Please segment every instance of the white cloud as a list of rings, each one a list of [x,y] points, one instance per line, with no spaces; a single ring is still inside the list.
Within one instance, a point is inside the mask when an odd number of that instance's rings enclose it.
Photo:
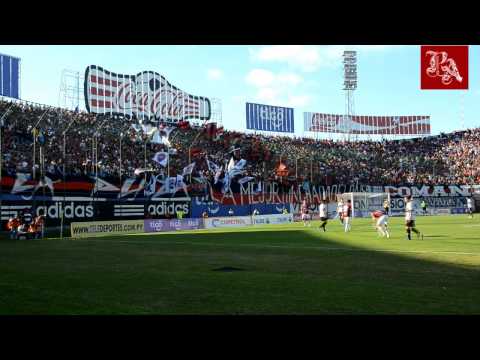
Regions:
[[[255,100],[273,105],[296,106],[304,106],[310,101],[311,97],[308,95],[295,93],[298,89],[299,85],[303,83],[304,79],[297,74],[292,72],[274,73],[271,71],[263,69],[252,69],[247,75],[245,79],[246,83],[256,88]]]
[[[264,87],[259,89],[256,95],[256,99],[262,102],[268,103],[270,104],[274,104],[278,102],[279,91],[273,88],[268,87]]]
[[[311,96],[307,95],[290,95],[286,103],[286,106],[293,107],[304,107],[309,104],[311,100]]]
[[[392,48],[392,46],[386,45],[355,45],[351,46],[345,45],[330,45],[326,46],[306,45],[274,45],[272,46],[264,46],[257,49],[249,49],[251,59],[255,62],[272,62],[285,63],[292,67],[301,69],[306,72],[313,72],[317,70],[321,67],[334,67],[341,66],[341,59],[344,50],[355,50],[361,53],[385,51]]]
[[[262,69],[254,69],[249,72],[246,78],[246,82],[251,85],[258,87],[262,87],[271,85],[275,79],[275,75],[270,71]]]
[[[213,80],[218,80],[222,78],[223,76],[223,71],[219,69],[215,68],[214,68],[207,70],[207,75],[208,79]]]

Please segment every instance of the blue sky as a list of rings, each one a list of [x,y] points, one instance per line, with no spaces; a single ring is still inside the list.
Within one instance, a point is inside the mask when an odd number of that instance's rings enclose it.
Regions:
[[[359,115],[430,115],[433,134],[460,129],[461,99],[463,95],[464,123],[466,128],[479,126],[480,92],[480,46],[469,46],[469,91],[420,91],[420,46],[302,46],[208,46],[204,45],[184,46],[8,46],[0,45],[0,53],[21,57],[21,99],[57,106],[62,70],[67,69],[83,72],[88,65],[95,64],[117,73],[134,74],[144,70],[153,70],[163,75],[172,83],[192,94],[221,99],[223,124],[226,129],[245,130],[245,101],[294,107],[296,135],[302,135],[304,111],[342,114],[344,110],[344,100],[341,55],[345,49],[358,50],[358,89],[355,93],[355,113]]]

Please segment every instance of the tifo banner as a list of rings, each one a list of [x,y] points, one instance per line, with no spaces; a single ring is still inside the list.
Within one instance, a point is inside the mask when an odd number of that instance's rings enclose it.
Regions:
[[[293,215],[291,214],[280,214],[276,215],[260,215],[252,216],[252,224],[254,225],[277,224],[287,224],[293,222]]]
[[[86,68],[85,75],[84,89],[86,106],[87,111],[93,113],[122,115],[126,117],[148,118],[168,122],[176,122],[187,119],[208,120],[211,116],[211,103],[208,98],[189,94],[173,85],[163,76],[153,71],[144,71],[134,75],[129,75],[113,73],[95,65],[91,65]]]
[[[166,220],[162,219],[154,220],[144,220],[144,226],[145,232],[163,232],[183,230],[190,230],[199,229],[203,228],[203,220],[199,218],[194,219],[184,219]]]
[[[456,89],[468,89],[468,46],[421,46],[421,89],[443,89],[447,90]]]
[[[363,116],[359,115],[351,116],[320,113],[304,112],[304,130],[311,132],[338,133],[368,134],[375,135],[386,135],[390,134],[409,135],[431,134],[430,120],[430,116]]]
[[[192,217],[202,217],[203,212],[206,212],[208,216],[221,217],[230,215],[228,210],[232,209],[234,216],[247,216],[252,214],[254,210],[258,210],[260,215],[271,214],[280,214],[285,209],[289,210],[290,208],[289,204],[271,203],[273,204],[258,204],[236,205],[235,206],[229,205],[223,205],[220,203],[212,201],[206,202],[196,196],[192,201]]]
[[[208,218],[204,219],[204,224],[205,228],[220,228],[239,227],[243,227],[248,225],[252,225],[252,220],[250,216],[237,217],[228,217]]]
[[[92,237],[107,235],[125,234],[142,233],[144,232],[144,220],[125,220],[123,221],[116,221],[94,222],[86,222],[76,223],[78,222],[71,223],[71,237],[75,238]]]
[[[246,124],[247,129],[265,131],[277,132],[294,133],[294,112],[293,108],[289,108],[251,103],[246,103]]]

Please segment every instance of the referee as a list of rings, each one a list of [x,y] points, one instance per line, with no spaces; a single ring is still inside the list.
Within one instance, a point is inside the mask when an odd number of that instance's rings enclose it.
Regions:
[[[388,216],[389,214],[390,204],[388,200],[389,199],[386,199],[383,204],[383,207],[386,215]]]

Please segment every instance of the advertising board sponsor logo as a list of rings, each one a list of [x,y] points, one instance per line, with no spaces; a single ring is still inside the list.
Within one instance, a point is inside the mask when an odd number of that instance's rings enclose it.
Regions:
[[[293,108],[287,108],[262,104],[246,103],[246,115],[247,129],[278,132],[283,132],[294,133],[294,112]]]
[[[190,214],[190,202],[175,202],[161,201],[161,202],[148,205],[147,209],[148,213],[152,216],[175,216],[178,210],[182,210],[186,216]]]
[[[188,230],[192,230],[199,229],[203,228],[203,223],[202,219],[176,219],[174,220],[161,219],[157,220],[145,220],[144,223],[145,232],[164,232],[169,231]]]
[[[214,218],[210,218],[204,219],[205,227],[207,228],[230,227],[241,227],[245,226],[250,225],[252,224],[251,217],[249,216],[245,216],[241,217],[236,217]]]
[[[152,71],[143,71],[134,75],[114,73],[95,65],[91,65],[86,68],[85,75],[84,89],[87,112],[100,113],[119,114],[127,117],[148,118],[169,122],[176,122],[188,119],[208,120],[211,116],[211,100],[205,97],[192,95],[171,84],[164,76]]]
[[[59,219],[62,215],[62,211],[64,211],[64,217],[68,219],[85,218],[92,218],[94,213],[93,210],[93,206],[88,204],[80,204],[72,202],[66,203],[65,207],[61,202],[56,202],[49,206],[45,206],[41,205],[36,207],[35,211],[37,216],[40,215],[44,215],[48,218],[53,219]]]
[[[92,237],[107,235],[123,234],[136,233],[144,233],[144,220],[126,220],[122,221],[118,221],[90,222],[75,222],[71,223],[71,235],[73,238]]]

